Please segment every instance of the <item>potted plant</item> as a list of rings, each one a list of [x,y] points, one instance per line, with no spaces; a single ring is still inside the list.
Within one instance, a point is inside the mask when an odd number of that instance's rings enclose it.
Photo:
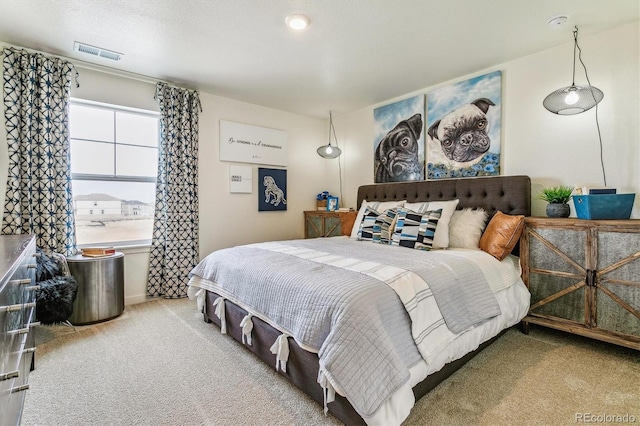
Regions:
[[[539,198],[549,203],[546,209],[546,213],[548,217],[568,217],[570,214],[570,207],[568,203],[573,194],[573,188],[568,186],[562,185],[543,189],[539,195]]]
[[[316,195],[317,205],[317,210],[326,210],[327,200],[331,195],[328,191],[324,191]]]

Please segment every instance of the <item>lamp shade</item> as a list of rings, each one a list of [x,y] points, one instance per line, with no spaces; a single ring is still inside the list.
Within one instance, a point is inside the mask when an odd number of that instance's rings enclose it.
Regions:
[[[592,108],[603,99],[603,92],[594,86],[579,86],[573,85],[564,87],[557,90],[548,95],[544,100],[543,105],[546,109],[553,113],[561,115],[572,115],[584,112]]]
[[[332,146],[329,142],[329,144],[321,146],[317,149],[317,153],[322,157],[326,159],[331,159],[336,158],[341,155],[342,151],[339,147],[335,146]]]
[[[330,110],[329,141],[327,145],[320,146],[317,150],[317,153],[322,157],[326,159],[332,159],[336,158],[341,155],[342,151],[337,145],[337,138],[335,138],[335,130],[333,126],[332,118],[332,114]],[[336,145],[331,145],[331,136],[332,132],[336,141]]]

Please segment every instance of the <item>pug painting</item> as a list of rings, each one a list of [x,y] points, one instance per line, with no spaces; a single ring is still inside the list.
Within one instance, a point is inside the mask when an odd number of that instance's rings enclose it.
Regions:
[[[409,118],[401,121],[392,129],[379,142],[375,152],[374,166],[375,172],[375,182],[381,183],[424,179],[424,167],[422,163],[419,159],[419,141],[422,131],[423,123],[421,114],[415,114]]]
[[[467,162],[477,159],[489,150],[491,143],[489,136],[489,123],[486,117],[489,107],[496,105],[488,98],[479,98],[456,109],[431,125],[428,130],[428,134],[433,140],[437,140],[440,144],[444,155],[449,159],[456,162]]]
[[[501,70],[486,74],[435,89],[427,94],[426,151],[427,166],[426,175],[428,179],[491,176],[500,174],[501,129],[502,125],[501,112]]]

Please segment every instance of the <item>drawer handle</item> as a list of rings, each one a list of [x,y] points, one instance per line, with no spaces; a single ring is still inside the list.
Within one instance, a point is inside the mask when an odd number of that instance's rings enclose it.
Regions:
[[[19,377],[19,370],[14,370],[16,371],[7,372],[9,373],[0,374],[0,381],[8,380],[14,378]]]
[[[26,391],[28,388],[29,390],[29,384],[25,384],[11,389],[11,393],[14,393]]]
[[[36,347],[32,347],[30,348],[26,348],[23,350],[23,354],[34,353],[36,352]]]
[[[25,308],[37,307],[36,306],[36,302],[29,302],[31,303],[17,304],[4,306],[0,306],[0,312],[4,311],[5,312],[12,312],[21,310]]]
[[[33,291],[40,290],[41,286],[37,285],[32,285],[34,286],[28,286],[24,288],[24,290],[29,291]]]
[[[19,279],[17,280],[13,280],[9,281],[9,284],[16,285],[20,285],[31,284],[33,280],[29,279]]]
[[[20,329],[12,330],[7,332],[8,335],[19,335],[28,334],[30,330],[30,328],[41,324],[38,320],[35,322],[30,323],[25,327]]]
[[[30,269],[35,269],[37,268],[37,264],[33,263],[35,264],[27,264],[27,268]]]
[[[24,328],[9,331],[8,330],[7,335],[21,335],[28,334],[30,330],[29,326]]]

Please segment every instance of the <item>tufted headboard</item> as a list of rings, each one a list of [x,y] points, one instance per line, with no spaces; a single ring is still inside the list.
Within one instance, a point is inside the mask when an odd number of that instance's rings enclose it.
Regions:
[[[373,184],[360,186],[357,195],[357,208],[361,206],[363,200],[372,201],[381,201],[404,200],[408,202],[417,202],[459,199],[458,209],[469,207],[481,207],[487,211],[491,217],[497,211],[514,215],[519,214],[527,216],[531,216],[531,184],[529,176],[504,176],[446,179],[423,181],[412,181],[395,183]]]

